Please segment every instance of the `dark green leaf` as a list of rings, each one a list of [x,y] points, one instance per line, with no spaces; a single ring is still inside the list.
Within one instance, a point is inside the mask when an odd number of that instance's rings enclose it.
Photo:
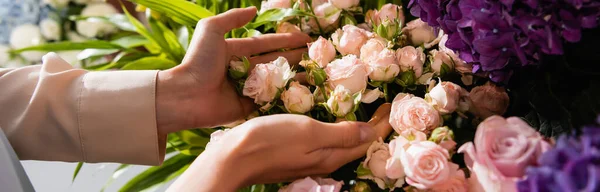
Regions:
[[[79,162],[76,167],[73,174],[72,181],[73,183],[76,178],[82,167],[84,163],[83,162]]]
[[[153,10],[164,14],[172,18],[176,22],[184,25],[191,26],[195,26],[200,19],[212,16],[215,14],[201,6],[195,4],[188,1],[182,0],[171,0],[167,1],[163,0],[129,0],[129,1],[143,5]]]
[[[171,68],[176,66],[178,65],[174,61],[159,57],[147,57],[140,59],[127,64],[123,67],[120,69],[125,70],[162,70]]]
[[[179,154],[170,158],[164,162],[162,166],[152,167],[146,170],[138,175],[132,179],[122,187],[119,191],[124,192],[135,191],[135,192],[144,190],[161,183],[168,181],[167,179],[171,178],[171,174],[172,175],[191,163],[195,158],[195,156],[191,156]]]

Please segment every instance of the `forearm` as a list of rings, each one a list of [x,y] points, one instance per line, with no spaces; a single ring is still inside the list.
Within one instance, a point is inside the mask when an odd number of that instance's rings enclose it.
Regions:
[[[115,162],[145,164],[159,164],[162,160],[164,140],[157,132],[155,109],[155,87],[156,71],[134,72],[88,72],[84,70],[76,69],[55,55],[47,55],[43,65],[9,70],[5,69],[0,70],[0,125],[20,158],[26,160],[84,161],[89,162]]]

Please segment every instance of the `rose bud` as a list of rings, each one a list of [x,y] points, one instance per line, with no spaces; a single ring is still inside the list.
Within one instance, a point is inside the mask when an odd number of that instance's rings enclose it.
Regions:
[[[380,189],[385,189],[391,186],[393,188],[397,187],[401,187],[404,183],[403,179],[398,180],[396,179],[391,179],[386,175],[387,163],[391,156],[388,144],[384,143],[380,137],[379,140],[373,142],[370,146],[367,151],[366,159],[362,163],[362,167],[370,170],[371,174],[362,175],[358,175],[358,178],[363,179],[368,179],[373,181],[377,184]]]
[[[506,111],[508,107],[510,101],[509,97],[504,88],[500,87],[488,82],[487,84],[473,88],[469,94],[470,101],[471,105],[469,111],[475,115],[484,119],[490,116],[495,115],[503,115]]]
[[[281,94],[281,99],[284,103],[285,108],[291,113],[303,114],[311,110],[314,104],[314,98],[310,90],[305,86],[295,81],[289,84],[289,88]]]
[[[442,66],[445,65],[446,69],[445,74],[454,70],[454,62],[452,57],[446,53],[441,51],[436,50],[432,50],[431,49],[430,54],[433,59],[431,63],[431,67],[434,72],[439,75],[442,74]]]
[[[375,32],[380,36],[386,39],[391,40],[399,36],[400,28],[400,24],[397,22],[388,20],[384,20],[381,24],[376,27]]]
[[[255,103],[260,105],[264,105],[269,103],[275,99],[278,94],[280,90],[284,88],[289,80],[295,76],[295,72],[292,71],[289,65],[287,60],[283,57],[279,57],[278,59],[272,62],[264,64],[257,64],[246,80],[243,90],[243,95],[248,97],[253,98]]]
[[[241,61],[233,61],[235,60],[230,61],[230,66],[229,72],[230,76],[234,79],[240,79],[246,76],[248,72],[249,65],[250,65],[249,61],[245,58]]]
[[[400,6],[393,4],[390,3],[383,5],[379,11],[375,10],[371,15],[367,15],[368,20],[366,22],[370,22],[374,25],[379,25],[384,21],[388,20],[389,21],[394,21],[399,24],[400,23],[404,23],[405,18],[403,13],[402,6]]]
[[[423,72],[423,65],[425,61],[425,55],[421,49],[410,46],[406,46],[396,51],[396,57],[400,66],[402,72],[405,72],[410,70],[414,71],[415,75],[417,78],[421,76]]]
[[[462,90],[463,88],[451,82],[441,82],[431,89],[429,93],[425,97],[426,101],[428,101],[433,107],[439,111],[441,115],[453,113],[458,107],[461,96],[462,91],[466,92],[466,90]]]
[[[368,63],[370,68],[371,72],[369,76],[371,80],[375,81],[388,82],[393,81],[395,77],[400,73],[400,67],[397,62],[394,51],[389,49],[385,49],[380,52],[376,60]]]
[[[338,29],[331,37],[333,41],[333,43],[336,47],[339,52],[343,55],[353,54],[354,55],[359,56],[361,47],[366,43],[369,38],[370,34],[365,30],[352,25],[345,25],[342,29]]]
[[[301,29],[297,26],[288,22],[281,22],[277,27],[276,33],[302,33]]]
[[[370,192],[372,191],[368,183],[361,181],[358,182],[352,187],[351,192]]]
[[[428,43],[436,39],[436,35],[434,29],[426,23],[424,22],[420,19],[415,19],[415,20],[408,22],[405,28],[402,30],[403,34],[406,34],[409,40],[412,44],[413,45],[417,46],[421,45],[425,43]]]
[[[336,55],[336,51],[334,45],[328,40],[322,37],[319,37],[316,41],[308,45],[309,49],[308,54],[310,58],[318,64],[321,68],[325,68],[329,62],[333,61],[334,60]]]
[[[347,89],[342,85],[338,85],[332,93],[326,103],[328,108],[331,113],[337,117],[344,117],[350,113],[353,113],[355,103],[355,99],[351,93],[349,89]]]
[[[454,135],[453,131],[446,126],[442,127],[439,127],[433,130],[429,139],[429,141],[432,141],[438,144],[442,147],[450,151],[454,150],[456,146],[456,142],[454,140]]]
[[[360,0],[329,0],[329,2],[333,4],[336,7],[340,9],[347,9],[358,6]]]
[[[307,24],[313,31],[320,32],[319,30],[322,29],[326,32],[333,30],[338,27],[337,24],[341,14],[342,10],[336,7],[331,3],[327,1],[312,1],[312,6],[315,15],[318,19],[318,26],[317,21],[312,17]]]
[[[344,181],[335,181],[334,179],[326,178],[316,178],[314,179],[310,177],[305,177],[307,178],[297,180],[293,182],[287,186],[280,189],[279,192],[293,192],[304,191],[327,192],[337,192],[341,190]]]
[[[368,80],[369,70],[366,64],[365,64],[359,59],[354,55],[349,55],[339,59],[337,59],[326,66],[325,71],[328,77],[328,83],[331,89],[335,89],[338,85],[342,85],[346,88],[349,89],[351,94],[361,92],[366,89]]]
[[[446,43],[448,39],[448,35],[446,34],[441,37],[440,43],[439,41],[439,52],[444,53],[449,56],[452,60],[455,69],[462,74],[468,74],[472,73],[473,68],[472,65],[467,63],[461,59],[460,58],[457,53],[450,49],[445,46]]]

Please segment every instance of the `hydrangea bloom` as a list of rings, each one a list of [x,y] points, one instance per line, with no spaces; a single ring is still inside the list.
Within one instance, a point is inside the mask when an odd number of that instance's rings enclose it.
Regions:
[[[563,54],[562,40],[569,42],[578,42],[581,38],[581,29],[586,28],[594,28],[598,26],[600,14],[600,1],[596,0],[411,0],[409,4],[410,12],[415,16],[419,17],[430,25],[442,29],[449,36],[446,46],[460,53],[460,58],[473,65],[473,72],[489,74],[490,78],[497,82],[507,81],[512,73],[512,69],[519,67],[538,63],[541,55],[546,54],[558,55]]]
[[[581,137],[577,138],[570,136],[563,136],[559,138],[556,144],[556,148],[548,151],[542,155],[538,161],[541,167],[529,167],[527,170],[527,179],[521,181],[517,184],[519,191],[535,192],[540,191],[563,191],[567,192],[584,191],[600,191],[600,127],[588,127],[583,129],[583,133]]]

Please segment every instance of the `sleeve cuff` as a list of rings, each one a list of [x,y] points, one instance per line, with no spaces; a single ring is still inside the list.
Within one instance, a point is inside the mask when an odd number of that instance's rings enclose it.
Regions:
[[[135,164],[154,165],[161,164],[164,158],[165,144],[165,139],[158,135],[156,119],[156,82],[158,71],[113,71],[109,72],[91,72],[86,74],[83,79],[78,104],[78,113],[79,133],[84,161],[89,162],[115,162]]]

